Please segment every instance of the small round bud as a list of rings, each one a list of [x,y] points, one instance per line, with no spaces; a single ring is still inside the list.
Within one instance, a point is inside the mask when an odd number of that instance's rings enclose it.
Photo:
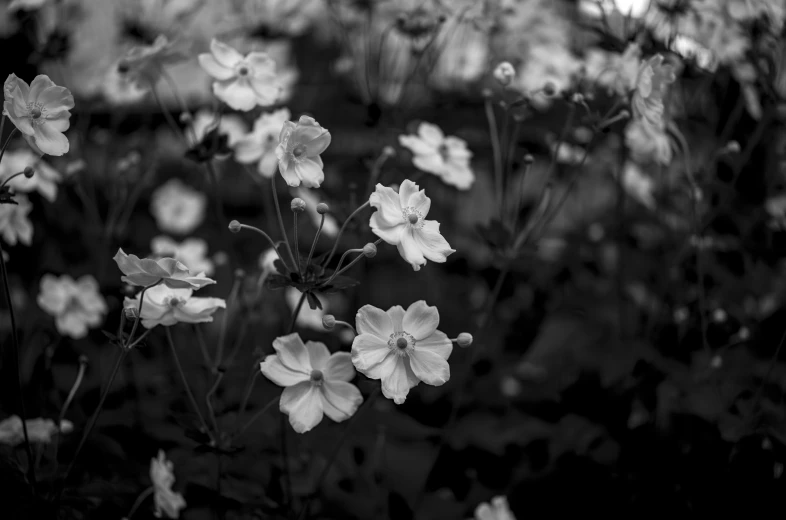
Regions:
[[[725,322],[727,318],[727,314],[725,310],[720,308],[713,310],[712,319],[717,323],[721,323]]]
[[[335,317],[334,316],[329,314],[325,314],[322,318],[322,323],[323,327],[327,330],[331,330],[335,327],[336,323]]]
[[[122,288],[122,293],[126,296],[132,297],[135,293],[136,291],[134,287],[129,284],[124,284]]]
[[[237,279],[242,280],[246,275],[246,271],[241,268],[236,268],[234,272],[235,279]]]
[[[188,124],[192,122],[193,118],[191,114],[188,112],[182,112],[179,117],[180,122],[184,124]]]
[[[32,178],[35,172],[33,168],[29,166],[26,166],[24,170],[24,176],[29,179],[30,178]]]
[[[299,198],[294,198],[291,202],[291,203],[290,207],[293,212],[300,213],[306,210],[306,203],[303,199]]]
[[[373,258],[377,253],[377,248],[375,244],[373,243],[367,243],[363,248],[363,254],[368,258]]]
[[[316,206],[316,210],[318,214],[325,214],[329,212],[329,206],[325,203],[320,203]]]
[[[726,146],[726,150],[730,153],[738,153],[742,150],[739,143],[740,142],[732,140],[734,141],[729,141]]]
[[[84,355],[80,355],[78,359],[79,364],[86,365],[84,364],[88,364],[89,360],[89,359],[86,355],[82,354]]]
[[[557,93],[557,89],[555,84],[551,82],[547,82],[543,87],[543,93],[547,96],[553,96]]]
[[[529,165],[534,163],[534,157],[530,154],[526,154],[525,156],[524,154],[523,160],[525,164]]]
[[[481,93],[484,98],[489,99],[493,97],[493,93],[491,89],[489,88],[484,88]]]
[[[494,77],[500,85],[505,86],[509,85],[516,75],[516,71],[510,62],[505,61],[498,64],[493,73]]]
[[[457,339],[457,343],[460,347],[464,348],[468,347],[472,344],[473,340],[473,336],[469,333],[463,332],[458,335]]]
[[[241,229],[241,225],[237,220],[233,220],[229,223],[228,227],[230,231],[234,233],[238,233]]]
[[[626,120],[630,118],[631,116],[630,112],[627,110],[621,110],[618,115],[618,118],[622,120]]]
[[[718,369],[722,367],[723,363],[723,359],[718,355],[714,355],[716,356],[713,356],[710,362],[710,366],[715,369]]]
[[[572,102],[577,104],[581,104],[585,102],[585,100],[584,96],[580,93],[574,93],[571,99]]]
[[[737,334],[738,336],[741,341],[745,341],[749,339],[750,337],[750,330],[746,327],[742,326],[739,330]]]
[[[382,151],[382,154],[388,157],[392,157],[395,156],[395,149],[391,146],[385,146]]]

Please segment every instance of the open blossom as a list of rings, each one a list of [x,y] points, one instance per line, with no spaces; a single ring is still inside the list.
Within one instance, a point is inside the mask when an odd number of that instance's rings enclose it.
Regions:
[[[188,234],[195,230],[203,221],[207,204],[207,196],[202,192],[190,187],[177,178],[173,178],[155,190],[151,198],[151,213],[155,218],[158,226],[161,230],[169,233]]]
[[[61,421],[59,429],[53,420],[41,418],[29,419],[26,422],[30,443],[42,443],[46,444],[51,442],[54,435],[59,431],[62,433],[70,433],[73,429],[73,424],[69,421],[65,420]],[[14,415],[0,422],[0,444],[6,444],[12,446],[16,446],[24,442],[24,433],[21,417]]]
[[[273,105],[279,97],[281,89],[276,78],[276,65],[272,58],[265,52],[251,52],[244,56],[232,47],[220,42],[214,38],[210,45],[210,53],[203,53],[198,56],[199,62],[203,69],[216,80],[213,84],[213,92],[216,97],[235,110],[248,111],[258,105],[265,106]]]
[[[154,255],[162,258],[165,257],[173,258],[181,262],[192,272],[198,273],[202,272],[206,275],[212,275],[214,268],[213,261],[207,257],[208,247],[206,240],[195,238],[189,238],[179,243],[169,237],[163,236],[157,236],[152,239],[151,244],[151,250]]]
[[[246,134],[246,125],[242,118],[235,114],[227,114],[221,115],[220,119],[216,122],[216,114],[205,109],[197,111],[190,125],[190,129],[186,134],[189,147],[197,145],[213,129],[217,128],[219,134],[227,135],[227,146],[232,147]]]
[[[37,75],[29,86],[26,82],[12,74],[5,80],[3,113],[10,119],[36,153],[60,156],[68,152],[70,143],[63,133],[70,127],[70,109],[74,107],[74,100],[68,88],[55,85],[47,75]]]
[[[670,64],[663,64],[664,56],[657,54],[641,64],[631,102],[634,119],[640,119],[654,126],[661,127],[663,123],[664,105],[664,98],[669,85],[675,81],[676,77],[674,67]]]
[[[491,503],[482,503],[477,506],[474,513],[474,520],[516,520],[516,519],[509,507],[506,496],[496,496],[491,501]]]
[[[152,44],[135,46],[129,49],[118,63],[118,71],[139,88],[147,90],[156,84],[162,75],[166,65],[176,63],[185,59],[187,55],[181,50],[164,35],[158,35]]]
[[[186,503],[182,495],[173,491],[172,487],[175,481],[173,463],[166,459],[165,451],[159,450],[157,458],[152,458],[150,466],[150,477],[153,485],[154,495],[154,515],[157,519],[163,516],[167,518],[179,518],[180,510],[186,508]]]
[[[141,322],[144,327],[149,329],[158,325],[171,326],[177,323],[193,323],[212,322],[214,313],[220,308],[226,308],[225,300],[211,297],[193,297],[193,289],[187,288],[174,289],[162,284],[148,289],[144,294],[144,300],[141,310]],[[141,292],[134,298],[125,297],[124,308],[135,311],[139,309]]]
[[[468,189],[473,184],[475,177],[470,166],[470,161],[472,154],[467,147],[466,141],[453,136],[446,137],[439,127],[423,121],[419,126],[417,135],[399,135],[399,143],[413,152],[413,164],[419,169],[437,175],[446,183],[463,190]]]
[[[29,148],[24,148],[6,152],[0,165],[0,184],[13,175],[23,171],[28,166],[34,169],[35,173],[31,178],[21,175],[13,178],[7,185],[16,193],[26,193],[37,191],[50,202],[54,202],[57,196],[58,184],[62,178],[61,174],[37,156]]]
[[[276,151],[278,144],[278,138],[283,126],[291,117],[289,109],[283,108],[272,112],[263,114],[254,122],[253,131],[239,138],[234,145],[235,159],[240,163],[245,164],[256,163],[258,172],[265,177],[269,178],[275,175],[278,162]]]
[[[46,273],[41,279],[40,284],[40,292],[37,298],[38,305],[49,314],[55,317],[55,325],[60,334],[76,339],[84,338],[87,334],[89,329],[99,326],[108,310],[107,304],[100,292],[98,283],[92,275],[85,275],[76,280],[66,274],[59,277]]]
[[[129,284],[137,286],[150,286],[159,282],[171,288],[188,289],[196,290],[207,285],[216,283],[215,281],[206,277],[204,273],[192,274],[186,266],[173,258],[149,259],[141,259],[134,255],[129,255],[119,248],[113,259],[124,274],[120,279]]]
[[[323,343],[309,341],[304,344],[297,332],[276,339],[273,343],[276,354],[268,355],[260,365],[261,373],[277,385],[286,387],[282,393],[280,403],[280,410],[289,416],[290,423],[297,433],[304,433],[311,430],[320,423],[324,414],[336,422],[344,421],[353,415],[363,401],[360,391],[349,382],[356,375],[348,352],[331,353]]]
[[[331,134],[312,118],[308,116],[301,116],[297,124],[291,121],[285,121],[279,135],[279,143],[275,151],[278,161],[279,171],[289,186],[298,187],[301,183],[308,188],[318,188],[324,180],[323,164],[320,154],[324,152],[331,142]]]
[[[397,247],[402,257],[417,271],[426,264],[426,259],[440,263],[446,262],[447,256],[455,252],[439,232],[439,223],[435,221],[425,220],[432,202],[425,194],[425,190],[419,190],[419,186],[410,180],[404,180],[397,194],[394,189],[377,184],[375,192],[370,195],[370,204],[378,210],[371,217],[370,224],[372,231],[386,242]]]
[[[28,215],[32,208],[32,205],[25,195],[18,195],[14,197],[17,204],[0,204],[0,237],[7,243],[12,246],[16,245],[18,242],[28,246],[32,243],[33,227],[28,217]]]
[[[356,369],[371,379],[381,379],[382,394],[400,404],[404,402],[410,389],[422,381],[430,385],[440,386],[450,379],[450,368],[447,360],[452,351],[452,343],[445,333],[437,330],[439,315],[437,308],[428,306],[423,299],[410,305],[406,311],[399,305],[384,311],[370,305],[363,306],[356,314],[356,324],[359,335],[353,341],[351,356]]]
[[[632,155],[636,160],[643,161],[653,160],[663,165],[670,164],[673,154],[671,140],[664,127],[660,126],[652,125],[643,120],[632,120],[627,125],[625,131],[625,144],[630,150]]]

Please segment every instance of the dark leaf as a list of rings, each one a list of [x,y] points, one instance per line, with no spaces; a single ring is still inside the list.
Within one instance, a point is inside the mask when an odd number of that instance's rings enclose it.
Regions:
[[[330,284],[321,289],[323,292],[328,294],[340,291],[354,286],[359,284],[360,282],[353,278],[346,276],[340,275],[333,279]]]
[[[270,274],[265,281],[265,285],[267,289],[275,290],[285,288],[293,285],[290,280],[286,277],[280,275]]]
[[[309,291],[305,293],[309,305],[312,310],[320,309],[321,311],[322,307],[320,300],[314,293]]]

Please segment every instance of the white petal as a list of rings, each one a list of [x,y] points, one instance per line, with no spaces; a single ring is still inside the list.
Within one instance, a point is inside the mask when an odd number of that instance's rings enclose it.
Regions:
[[[399,194],[391,188],[383,186],[377,183],[375,192],[370,195],[369,201],[371,206],[377,209],[376,216],[377,225],[387,227],[395,226],[404,223]]]
[[[361,334],[354,338],[351,353],[352,362],[357,370],[364,374],[371,379],[380,379],[388,375],[388,371],[392,369],[392,366],[386,368],[389,356],[395,356],[385,341],[371,334]]]
[[[399,252],[404,260],[408,262],[412,266],[414,271],[419,271],[421,266],[426,264],[426,260],[420,250],[418,245],[413,236],[413,232],[412,228],[407,228],[401,235],[400,242],[397,246]]]
[[[346,352],[336,352],[329,357],[326,362],[323,369],[324,377],[326,381],[349,381],[355,377],[355,372],[350,353]]]
[[[419,191],[419,186],[415,183],[406,178],[401,184],[399,190],[399,203],[401,208],[409,206],[410,197]]]
[[[257,103],[257,98],[255,93],[247,81],[235,79],[223,82],[217,81],[213,83],[213,89],[214,95],[233,109],[243,111],[248,111],[254,108]]]
[[[407,202],[406,206],[411,207],[418,211],[424,217],[428,214],[431,204],[431,200],[425,194],[425,190],[421,190],[416,193],[410,196]]]
[[[405,310],[399,304],[390,308],[386,312],[391,318],[395,332],[400,332],[404,331],[403,326],[403,318],[405,314]]]
[[[417,350],[427,350],[440,356],[444,359],[448,359],[448,358],[452,352],[453,344],[445,333],[438,330],[436,330],[431,336],[417,341]]]
[[[321,164],[321,162],[311,158],[305,158],[295,162],[294,171],[297,176],[302,182],[304,186],[311,188],[318,188],[324,180],[324,173]]]
[[[243,60],[243,56],[235,49],[213,38],[210,45],[210,50],[218,63],[225,67],[233,68]]]
[[[410,389],[418,384],[420,381],[415,375],[410,367],[408,358],[399,356],[392,354],[393,363],[394,363],[388,375],[382,379],[381,389],[384,396],[388,398],[393,399],[396,404],[402,404],[405,400]],[[386,366],[392,363],[386,362]]]
[[[243,137],[236,142],[234,146],[235,160],[242,164],[246,164],[259,161],[263,154],[264,150],[255,134],[251,133]]]
[[[300,337],[296,332],[291,334],[279,337],[274,340],[273,345],[282,363],[289,368],[293,370],[300,371],[310,374],[312,369],[308,352]]]
[[[433,306],[428,306],[424,300],[420,300],[410,305],[403,318],[403,327],[406,332],[410,334],[417,340],[421,340],[430,337],[436,330],[440,320],[437,308]]]
[[[288,415],[290,423],[295,431],[299,433],[304,433],[309,431],[321,422],[323,415],[322,399],[320,389],[309,382],[303,382],[286,388],[282,393],[280,403],[280,411]]]
[[[450,380],[450,368],[448,362],[443,358],[435,353],[425,350],[421,350],[416,347],[409,355],[411,368],[413,372],[419,379],[428,384],[435,386],[439,386]]]
[[[400,243],[402,233],[406,230],[406,226],[403,222],[393,226],[388,226],[386,222],[381,217],[381,213],[378,211],[371,215],[370,224],[372,232],[388,244],[393,245],[397,245]]]
[[[330,353],[326,345],[320,342],[309,341],[304,344],[308,352],[311,366],[313,370],[325,370],[325,365],[330,357]]]
[[[288,387],[309,380],[310,374],[303,371],[290,369],[283,364],[277,355],[273,354],[267,356],[260,364],[260,369],[263,375],[279,386],[283,386]]]
[[[389,315],[384,311],[371,305],[365,305],[358,310],[356,317],[356,323],[358,334],[372,334],[385,341],[394,333],[393,323]]]
[[[235,76],[233,69],[224,66],[219,63],[212,54],[206,53],[198,55],[198,60],[201,67],[213,78],[220,80],[228,80]]]
[[[400,135],[398,138],[400,145],[407,148],[413,152],[416,156],[431,155],[437,154],[437,147],[425,141],[417,136],[411,135]]]
[[[442,144],[445,138],[444,134],[440,128],[432,123],[422,122],[419,126],[418,133],[422,139],[433,146],[437,147]]]
[[[331,381],[325,380],[321,388],[322,406],[325,414],[331,419],[336,422],[340,422],[352,417],[364,400],[357,387],[349,383],[341,381]]]
[[[424,226],[420,229],[413,232],[414,240],[418,248],[427,259],[438,263],[444,263],[449,255],[455,252],[444,238],[439,231],[440,224],[436,221],[424,221]]]
[[[445,163],[441,155],[437,154],[428,154],[426,155],[417,156],[413,158],[413,163],[415,167],[423,171],[431,173],[441,177],[443,175],[445,168]]]
[[[469,166],[461,165],[452,162],[446,165],[442,179],[447,184],[452,185],[461,190],[466,190],[471,187],[475,180],[475,175]]]

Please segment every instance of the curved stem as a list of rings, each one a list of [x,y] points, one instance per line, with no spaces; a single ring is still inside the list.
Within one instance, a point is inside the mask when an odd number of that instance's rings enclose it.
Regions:
[[[300,262],[299,244],[298,237],[298,212],[293,212],[293,240],[296,266],[299,277],[302,282],[303,280],[303,273]]]
[[[213,370],[217,370],[221,365],[223,361],[223,355],[225,347],[226,334],[229,317],[229,310],[237,298],[241,280],[236,278],[231,289],[223,315],[220,331],[216,356],[213,366]]]
[[[78,372],[74,383],[60,412],[58,419],[58,428],[62,422],[69,407],[76,393],[80,387],[87,367],[87,357],[80,357]]]
[[[242,436],[245,431],[274,404],[280,400],[280,396],[276,396],[269,402],[260,410],[255,413],[238,432],[233,438],[238,438]]]
[[[140,294],[140,298],[134,323],[130,334],[128,338],[126,343],[123,345],[123,349],[127,349],[130,348],[129,344],[133,339],[139,324],[142,320],[142,316],[141,312],[144,300],[145,293],[148,289],[156,286],[163,282],[163,279],[161,279],[157,282],[149,286],[145,286],[142,290]]]
[[[502,160],[500,148],[499,134],[493,107],[492,102],[490,97],[486,97],[484,102],[487,121],[489,127],[491,144],[492,148],[494,165],[494,175],[496,188],[498,209],[502,211],[504,197],[504,193],[502,173]]]
[[[322,267],[327,266],[334,255],[339,244],[340,239],[343,234],[348,223],[362,210],[370,205],[370,201],[366,201],[366,202],[355,210],[345,221],[339,231],[336,237],[335,242],[331,251],[326,260],[322,262]]]
[[[8,137],[3,145],[2,149],[0,149],[0,161],[2,161],[2,159],[7,148],[11,140],[17,132],[18,130],[15,126],[10,132]]]
[[[125,520],[129,520],[136,511],[139,508],[146,498],[154,493],[155,489],[152,485],[144,491],[138,496],[128,514],[125,518]]]
[[[275,181],[277,176],[273,175],[271,178],[271,193],[274,203],[280,232],[286,245],[289,257],[294,265],[295,260],[284,225],[276,188]],[[296,268],[298,266],[292,266]]]
[[[311,260],[323,228],[326,216],[326,214],[322,213],[320,222],[314,238],[312,244],[307,260],[305,269],[307,273],[309,265],[310,267]]]
[[[306,294],[304,291],[301,295],[292,315],[289,327],[289,331],[288,334],[290,334],[294,331],[297,318],[300,312],[304,302],[306,298]]]
[[[241,229],[247,229],[258,233],[262,235],[269,243],[273,249],[279,256],[280,259],[286,264],[286,263],[279,253],[275,243],[272,239],[267,233],[260,229],[256,227],[244,224],[240,224]]]
[[[224,376],[224,372],[218,372],[215,380],[213,385],[207,393],[205,397],[206,406],[207,406],[213,429],[219,439],[221,436],[219,427],[211,400],[214,394],[217,390]]]
[[[244,413],[254,387],[254,384],[257,378],[261,373],[259,367],[255,364],[252,375],[249,379],[241,403],[238,413],[238,417]]]
[[[328,285],[334,279],[351,268],[355,264],[366,256],[361,252],[364,250],[360,249],[360,250],[355,249],[353,250],[349,250],[342,255],[342,258],[339,264],[340,267],[341,262],[346,254],[355,251],[360,251],[361,253],[355,258],[347,265],[339,270],[336,270],[326,282],[320,284],[320,287],[324,287]],[[377,239],[373,244],[378,245],[382,242],[382,239]]]

